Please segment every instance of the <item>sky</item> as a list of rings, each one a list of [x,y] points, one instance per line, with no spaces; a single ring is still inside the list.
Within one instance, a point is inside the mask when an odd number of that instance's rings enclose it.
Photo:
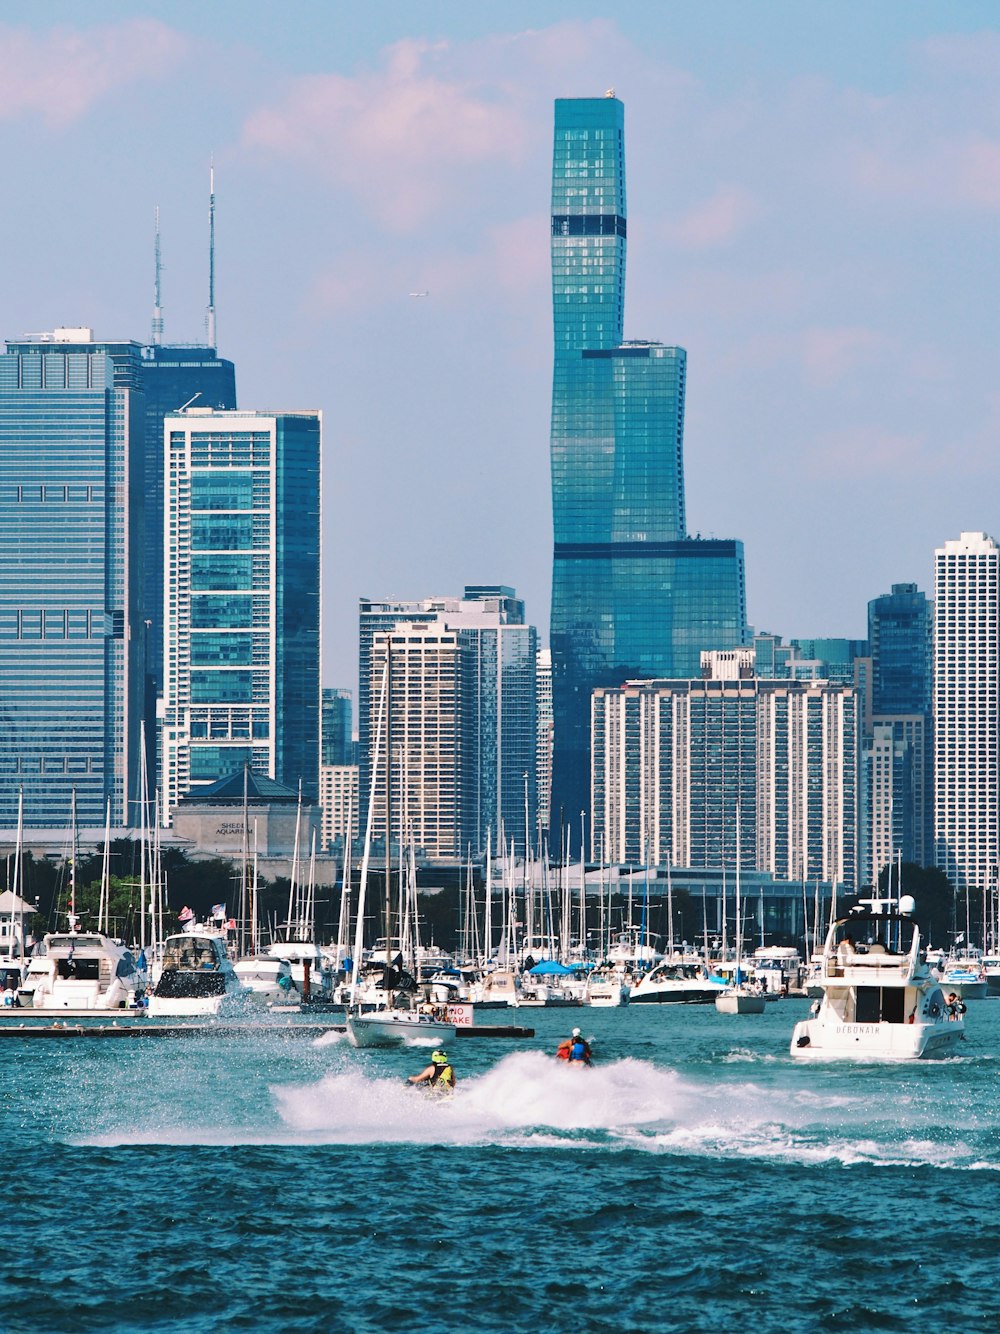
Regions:
[[[161,209],[165,341],[202,341],[206,300],[208,163],[216,163],[218,347],[236,366],[241,408],[324,411],[324,684],[356,686],[357,598],[458,594],[466,583],[514,584],[547,637],[552,545],[548,458],[552,350],[548,231],[553,99],[616,92],[625,104],[629,231],[625,336],[679,344],[689,353],[685,467],[689,532],[744,541],[750,623],[788,637],[866,636],[866,602],[900,581],[931,591],[934,548],[968,530],[1000,535],[997,223],[1000,219],[1000,12],[994,2],[744,0],[490,3],[198,0],[48,0],[0,20],[0,131],[3,141],[0,337],[88,324],[99,338],[149,338],[153,296],[153,214]]]

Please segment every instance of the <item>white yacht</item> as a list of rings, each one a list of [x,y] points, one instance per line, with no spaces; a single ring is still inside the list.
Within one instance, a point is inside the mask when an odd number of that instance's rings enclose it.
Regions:
[[[277,958],[267,954],[255,954],[238,959],[234,965],[235,973],[248,994],[248,999],[266,1004],[296,1003],[301,995],[293,978],[291,963],[288,959]]]
[[[630,986],[625,980],[623,972],[617,968],[602,966],[591,973],[587,980],[583,1003],[598,1007],[618,1007],[628,1003],[630,996]]]
[[[953,1054],[965,1036],[962,1010],[948,1005],[939,980],[932,971],[921,946],[919,929],[910,917],[916,906],[911,896],[899,900],[874,898],[860,903],[849,916],[831,924],[822,957],[822,971],[817,980],[823,991],[810,1016],[794,1026],[790,1049],[793,1056],[826,1059],[860,1058],[909,1059]]]
[[[224,943],[220,936],[201,931],[168,936],[164,942],[161,973],[148,1003],[148,1014],[152,1017],[222,1016],[242,1011],[246,991],[227,955]]]
[[[712,1003],[726,988],[726,982],[711,978],[701,964],[664,960],[649,971],[630,990],[629,1004],[656,1003]]]
[[[952,992],[964,1000],[987,998],[988,993],[988,979],[982,957],[976,953],[969,953],[960,955],[951,954],[945,962],[941,979],[943,988],[946,994]]]
[[[45,934],[39,954],[31,956],[24,981],[18,990],[18,1005],[39,1010],[108,1010],[128,1007],[134,998],[139,982],[135,961],[130,950],[102,932],[70,932]]]

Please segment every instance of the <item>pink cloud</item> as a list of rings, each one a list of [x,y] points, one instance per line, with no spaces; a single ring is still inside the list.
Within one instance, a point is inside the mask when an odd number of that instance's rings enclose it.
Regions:
[[[902,470],[909,472],[918,471],[926,473],[936,471],[938,466],[928,453],[926,441],[916,435],[892,431],[876,426],[861,425],[856,427],[847,427],[819,434],[805,449],[808,470],[815,480],[832,479],[849,482],[852,478],[897,475]]]
[[[158,20],[144,18],[82,31],[59,27],[40,33],[0,24],[0,119],[27,114],[40,116],[51,128],[64,127],[87,113],[97,102],[118,90],[141,80],[163,77],[188,50],[188,40]]]
[[[244,125],[243,144],[280,156],[307,160],[316,170],[357,192],[388,229],[404,231],[423,220],[442,200],[457,172],[492,162],[515,163],[524,149],[525,127],[513,98],[497,90],[438,72],[449,47],[406,40],[389,48],[383,68],[351,78],[331,73],[297,79],[282,103],[256,111]]]
[[[742,186],[722,186],[708,199],[698,205],[679,221],[666,227],[666,237],[672,244],[691,249],[707,249],[726,245],[748,226],[762,215],[763,209],[753,195]]]

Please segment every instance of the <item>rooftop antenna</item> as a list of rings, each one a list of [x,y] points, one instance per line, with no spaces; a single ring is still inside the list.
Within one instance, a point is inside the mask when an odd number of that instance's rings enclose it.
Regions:
[[[214,176],[214,156],[210,166],[209,230],[209,300],[206,315],[206,337],[208,346],[216,349],[215,276],[215,199]]]
[[[163,315],[161,303],[161,252],[159,208],[156,204],[154,214],[155,219],[154,262],[154,305],[151,326],[151,339],[153,346],[162,344],[163,328]]]

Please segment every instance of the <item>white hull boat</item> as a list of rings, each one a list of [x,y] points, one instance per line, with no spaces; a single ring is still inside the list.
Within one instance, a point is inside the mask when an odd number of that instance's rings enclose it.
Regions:
[[[909,918],[915,907],[912,897],[904,896],[895,910],[891,899],[874,899],[861,903],[850,916],[831,924],[822,958],[822,971],[818,979],[822,992],[811,1017],[795,1025],[789,1050],[796,1058],[906,1060],[952,1055],[965,1037],[962,1011],[947,1004],[940,982],[927,963],[916,924]]]
[[[155,989],[149,998],[148,1011],[149,1017],[222,1017],[242,1012],[245,1003],[246,991],[226,953],[222,939],[214,935],[182,933],[167,938],[164,943],[162,968]]]
[[[404,1042],[437,1046],[446,1044],[456,1037],[456,1025],[429,1014],[403,1010],[382,1010],[365,1013],[352,1013],[347,1018],[347,1033],[349,1041],[357,1048],[394,1046]]]
[[[764,1012],[765,1006],[765,997],[761,992],[743,987],[734,987],[721,992],[715,999],[715,1007],[718,1012],[726,1014],[760,1014]]]
[[[75,932],[47,934],[43,939],[42,953],[31,958],[24,981],[18,992],[18,1001],[21,1007],[30,1007],[37,1011],[64,1010],[109,1010],[127,1007],[134,1000],[139,979],[131,951],[100,932]]]
[[[664,961],[653,968],[630,990],[629,1005],[648,1003],[711,1003],[727,988],[725,983],[713,981],[699,965]]]

